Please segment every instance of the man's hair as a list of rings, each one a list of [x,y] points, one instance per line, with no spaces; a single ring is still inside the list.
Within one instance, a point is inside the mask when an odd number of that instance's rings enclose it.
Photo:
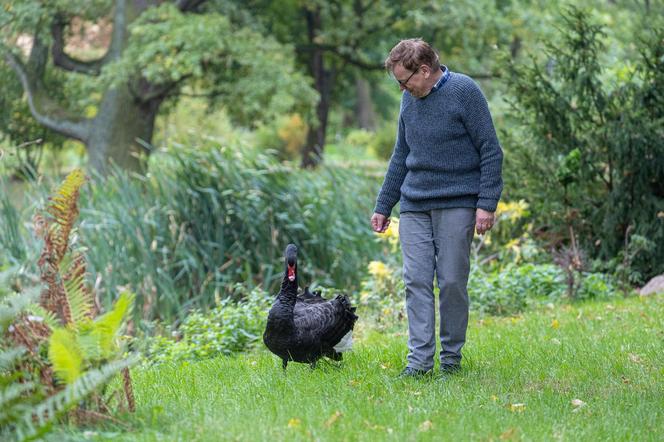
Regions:
[[[385,61],[385,66],[388,71],[392,71],[395,66],[400,63],[408,70],[413,71],[423,64],[428,66],[435,70],[440,64],[438,55],[431,46],[420,38],[401,40],[397,45],[393,47]]]

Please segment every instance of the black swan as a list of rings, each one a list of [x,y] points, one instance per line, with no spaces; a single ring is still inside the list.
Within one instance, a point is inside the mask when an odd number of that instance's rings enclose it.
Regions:
[[[347,296],[338,294],[335,299],[327,300],[321,296],[319,292],[310,293],[307,287],[302,295],[298,296],[297,259],[297,247],[290,243],[285,250],[285,273],[280,290],[269,312],[266,328],[262,338],[270,351],[282,359],[282,365],[285,370],[289,361],[308,363],[314,368],[317,360],[324,356],[340,361],[342,351],[348,350],[352,342],[351,332],[358,317]]]

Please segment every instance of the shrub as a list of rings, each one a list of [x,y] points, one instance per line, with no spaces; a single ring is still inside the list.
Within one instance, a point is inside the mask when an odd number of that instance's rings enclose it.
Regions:
[[[640,59],[635,61],[635,70],[629,75],[624,74],[624,63],[603,66],[604,31],[581,10],[571,9],[565,14],[560,44],[549,44],[546,63],[533,59],[532,65],[517,65],[513,60],[506,64],[506,79],[514,95],[513,114],[521,124],[521,133],[509,141],[511,152],[506,158],[507,170],[516,171],[515,175],[505,177],[513,196],[528,198],[542,232],[554,243],[578,244],[593,258],[610,261],[628,246],[631,233],[657,244],[664,244],[664,217],[660,215],[664,202],[664,160],[661,128],[664,122],[664,56],[662,24],[655,20],[649,37],[642,43]],[[632,259],[615,261],[629,264],[642,272],[619,271],[639,277],[639,283],[652,276],[664,272],[664,247],[641,249]]]
[[[282,116],[270,124],[261,126],[256,132],[256,142],[259,147],[263,149],[270,149],[276,151],[279,159],[284,160],[295,160],[299,155],[306,142],[308,126],[299,114],[291,114]]]
[[[206,313],[195,311],[188,315],[178,329],[172,329],[169,336],[156,336],[148,339],[146,344],[139,344],[145,347],[148,359],[153,363],[176,362],[191,360],[197,360],[244,351],[260,341],[271,302],[271,298],[264,292],[258,289],[250,291],[238,284],[235,288],[235,295],[243,297],[238,301],[228,298],[221,300],[219,304]]]
[[[86,283],[86,265],[83,250],[75,247],[74,234],[78,211],[79,190],[86,178],[79,169],[69,174],[47,205],[45,213],[35,216],[35,232],[45,243],[38,263],[42,285],[38,303],[33,302],[37,297],[38,288],[4,296],[0,300],[0,402],[2,406],[0,435],[20,439],[38,437],[56,417],[68,411],[83,419],[98,419],[108,416],[110,403],[116,393],[106,396],[100,392],[121,371],[128,408],[133,411],[133,396],[128,368],[138,361],[135,356],[125,357],[119,333],[125,324],[132,305],[133,295],[125,293],[121,294],[113,309],[99,316],[94,301],[94,294]],[[6,291],[2,286],[0,293]]]

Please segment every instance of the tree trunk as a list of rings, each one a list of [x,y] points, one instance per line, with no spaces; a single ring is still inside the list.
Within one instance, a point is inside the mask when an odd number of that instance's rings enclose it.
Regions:
[[[330,95],[333,76],[332,72],[326,70],[324,64],[324,51],[314,45],[315,39],[322,27],[322,22],[320,10],[318,7],[316,10],[305,10],[308,32],[309,41],[313,48],[309,53],[310,58],[309,67],[310,73],[314,79],[314,85],[320,96],[320,100],[317,105],[316,112],[318,120],[318,125],[309,129],[305,146],[302,152],[302,167],[307,168],[313,168],[320,164],[322,160],[324,148],[328,117],[331,99]]]
[[[142,102],[132,95],[128,87],[124,86],[107,91],[100,105],[98,114],[92,121],[90,136],[85,142],[88,151],[90,167],[102,173],[107,172],[107,168],[111,163],[125,169],[135,171],[143,171],[147,157],[150,152],[150,144],[152,139],[155,121],[159,106],[163,100],[160,98]]]
[[[376,116],[371,98],[371,94],[370,83],[366,80],[358,76],[356,79],[356,90],[357,94],[356,111],[357,122],[360,128],[371,131],[376,130]]]

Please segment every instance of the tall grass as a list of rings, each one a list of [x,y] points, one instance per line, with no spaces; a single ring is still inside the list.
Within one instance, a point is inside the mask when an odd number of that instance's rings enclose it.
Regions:
[[[377,183],[356,173],[341,168],[324,167],[315,171],[305,171],[279,163],[267,154],[246,154],[230,149],[182,149],[160,155],[147,176],[135,176],[116,170],[107,178],[95,177],[88,191],[83,193],[81,236],[94,273],[99,277],[98,286],[105,302],[109,302],[117,285],[129,285],[138,295],[137,302],[146,318],[170,318],[192,307],[205,307],[230,294],[233,283],[240,282],[249,286],[260,285],[272,291],[276,290],[282,270],[282,256],[285,245],[291,241],[300,247],[302,284],[314,282],[350,291],[356,289],[368,262],[379,250],[368,225]]]

